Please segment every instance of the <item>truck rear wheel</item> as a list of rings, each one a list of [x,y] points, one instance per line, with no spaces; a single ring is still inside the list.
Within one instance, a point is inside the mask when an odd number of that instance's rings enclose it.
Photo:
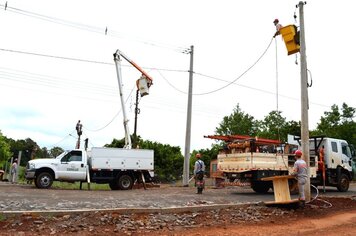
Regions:
[[[47,172],[43,172],[39,174],[36,179],[35,184],[37,188],[45,189],[50,188],[53,182],[53,178],[51,174]]]
[[[349,187],[349,179],[346,174],[341,174],[341,175],[338,181],[337,187],[338,191],[343,192],[344,192],[348,191]]]
[[[271,183],[268,181],[269,182],[263,181],[255,181],[257,182],[252,182],[251,187],[255,192],[260,193],[267,193],[271,187]]]
[[[131,176],[129,175],[123,174],[125,175],[121,175],[118,180],[118,185],[119,189],[123,190],[127,190],[132,189],[133,184],[133,180]]]

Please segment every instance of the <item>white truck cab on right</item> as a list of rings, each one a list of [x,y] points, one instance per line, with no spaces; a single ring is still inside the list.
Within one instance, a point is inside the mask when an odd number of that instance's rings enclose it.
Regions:
[[[309,143],[311,166],[313,165],[313,161],[318,170],[316,178],[311,178],[311,184],[318,186],[332,186],[337,187],[338,191],[344,192],[348,190],[349,184],[353,177],[352,162],[354,150],[353,146],[349,145],[346,140],[331,138],[323,136],[314,136],[310,138]],[[300,144],[300,138],[296,138],[293,136],[288,136],[288,143],[296,143],[296,140],[299,146]],[[324,165],[324,171],[322,167],[323,167]]]

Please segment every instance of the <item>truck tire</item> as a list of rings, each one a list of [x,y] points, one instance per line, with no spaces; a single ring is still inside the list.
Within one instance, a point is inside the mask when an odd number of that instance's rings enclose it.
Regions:
[[[47,172],[43,172],[39,174],[36,179],[35,184],[37,188],[44,189],[50,188],[53,183],[53,178],[51,174]]]
[[[109,185],[111,190],[119,190],[119,187],[117,181],[114,180],[110,182]]]
[[[338,191],[343,192],[344,192],[348,191],[349,187],[349,183],[350,183],[348,176],[345,174],[341,174],[339,179],[338,182],[337,187]]]
[[[132,189],[133,183],[133,178],[129,175],[128,175],[125,174],[120,176],[117,183],[120,190],[127,190]]]
[[[271,184],[269,182],[261,181],[255,181],[257,182],[252,182],[251,187],[256,193],[267,193],[271,187]]]

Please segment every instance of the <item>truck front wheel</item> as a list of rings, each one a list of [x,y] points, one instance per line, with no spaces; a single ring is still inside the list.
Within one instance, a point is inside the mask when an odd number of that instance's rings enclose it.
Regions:
[[[45,189],[50,188],[53,182],[53,178],[51,174],[47,172],[42,172],[37,176],[35,184],[37,188]]]
[[[119,177],[118,182],[119,189],[123,190],[127,190],[132,189],[133,184],[133,180],[131,176],[129,175],[124,174]]]
[[[338,181],[337,187],[338,191],[343,192],[344,192],[348,191],[349,187],[349,179],[346,174],[341,174],[341,175]]]

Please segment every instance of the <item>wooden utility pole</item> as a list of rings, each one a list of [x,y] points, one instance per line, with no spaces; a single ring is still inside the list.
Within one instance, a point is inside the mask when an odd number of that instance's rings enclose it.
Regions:
[[[306,2],[300,1],[298,5],[299,7],[300,29],[300,44],[301,78],[301,143],[303,155],[304,159],[307,164],[308,175],[307,182],[305,186],[305,192],[306,202],[310,201],[310,195],[311,197],[310,188],[310,165],[309,142],[309,132],[308,109],[309,109],[308,102],[308,89],[307,70],[306,51],[305,36],[304,15],[303,8]]]
[[[190,53],[190,60],[189,81],[188,99],[187,114],[186,130],[185,149],[184,161],[183,176],[183,186],[185,187],[189,186],[189,168],[190,160],[189,162],[190,156],[190,152],[191,132],[191,127],[192,107],[192,100],[193,80],[193,60],[194,46],[191,46]]]

